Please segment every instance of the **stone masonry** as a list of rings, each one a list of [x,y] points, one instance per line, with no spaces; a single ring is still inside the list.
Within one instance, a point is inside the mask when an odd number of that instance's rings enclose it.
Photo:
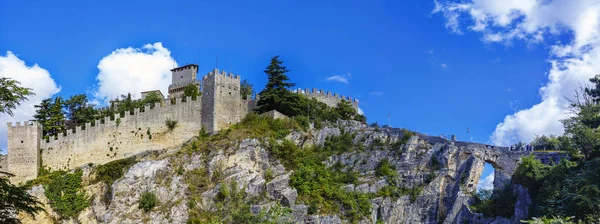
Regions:
[[[245,115],[253,111],[256,107],[257,100],[249,96],[243,100],[240,94],[240,76],[215,69],[206,74],[200,81],[196,79],[198,65],[191,64],[172,69],[172,83],[169,87],[169,94],[166,100],[153,106],[146,106],[143,110],[137,109],[123,115],[115,114],[113,118],[106,117],[73,129],[68,130],[62,135],[46,140],[42,136],[42,126],[36,122],[29,121],[25,122],[8,123],[8,155],[0,159],[0,170],[9,172],[15,175],[11,180],[18,183],[36,178],[40,167],[52,170],[69,170],[90,163],[103,164],[112,161],[125,158],[147,150],[176,149],[195,135],[203,128],[210,133],[214,133],[240,121]],[[329,93],[313,89],[313,93],[305,92],[306,96],[313,98],[332,106],[343,100],[348,100],[358,109],[358,100]],[[193,101],[191,97],[183,98],[184,88],[191,84],[201,88],[202,96]],[[167,120],[178,121],[175,129],[169,130],[166,125]]]

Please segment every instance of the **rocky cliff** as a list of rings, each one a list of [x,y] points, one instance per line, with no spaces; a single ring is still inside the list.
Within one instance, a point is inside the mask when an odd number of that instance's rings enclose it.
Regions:
[[[22,216],[23,223],[193,223],[208,219],[192,220],[192,217],[216,217],[224,222],[236,222],[246,217],[244,210],[260,218],[254,220],[276,223],[292,222],[301,223],[350,223],[516,223],[527,217],[527,206],[531,203],[526,188],[510,184],[511,176],[524,152],[510,152],[506,149],[480,144],[460,142],[408,132],[401,129],[385,129],[372,128],[353,122],[342,121],[320,129],[310,128],[304,131],[293,131],[283,139],[268,141],[258,138],[233,138],[226,133],[220,134],[218,142],[202,144],[205,138],[193,139],[177,151],[154,151],[135,155],[136,163],[125,169],[124,175],[108,185],[106,181],[96,181],[98,166],[91,163],[81,168],[83,188],[90,200],[89,206],[73,218],[61,219],[50,205],[43,185],[33,186],[30,192],[46,204],[46,212],[38,215],[34,220],[30,217]],[[366,215],[355,215],[358,219],[349,219],[350,205],[340,204],[338,209],[326,211],[322,207],[306,204],[307,200],[301,194],[307,190],[294,188],[292,182],[295,170],[272,154],[270,148],[283,141],[290,142],[302,149],[326,144],[330,137],[351,133],[353,143],[344,150],[331,154],[322,162],[327,167],[354,174],[355,180],[342,184],[341,189],[349,194],[366,196],[370,206]],[[511,217],[487,217],[473,212],[468,206],[473,203],[473,195],[486,161],[495,167],[495,190],[507,188],[516,195],[514,212]],[[138,205],[143,192],[153,192],[156,197],[156,205],[146,212]],[[381,172],[384,159],[386,167],[393,167],[392,172]]]

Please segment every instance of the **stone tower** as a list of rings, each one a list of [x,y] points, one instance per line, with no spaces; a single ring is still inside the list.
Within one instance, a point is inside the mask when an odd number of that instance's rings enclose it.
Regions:
[[[40,155],[39,151],[40,145],[40,141],[42,138],[42,127],[38,122],[27,121],[22,123],[17,121],[14,127],[10,121],[8,124],[8,154],[8,172],[9,172],[15,175],[10,181],[17,183],[37,178],[38,173],[38,169],[40,166]]]
[[[232,124],[238,123],[245,114],[244,111],[245,111],[240,94],[240,76],[234,75],[231,73],[227,74],[224,70],[220,74],[217,68],[205,75],[202,80],[202,126],[206,128],[208,132],[213,133],[228,127]]]
[[[191,84],[195,85],[199,90],[200,86],[200,82],[196,80],[197,73],[198,69],[198,65],[194,64],[189,64],[184,66],[178,67],[171,70],[172,74],[172,82],[169,86],[168,95],[169,93],[169,98],[180,98],[183,96],[185,87]]]

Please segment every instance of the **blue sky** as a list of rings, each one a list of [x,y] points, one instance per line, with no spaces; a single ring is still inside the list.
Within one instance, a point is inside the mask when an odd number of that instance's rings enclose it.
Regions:
[[[564,116],[562,96],[568,95],[578,81],[584,81],[598,72],[600,37],[599,4],[590,0],[571,1],[572,7],[561,7],[566,1],[495,1],[491,0],[463,1],[310,1],[296,3],[289,1],[101,1],[97,2],[24,0],[0,2],[0,75],[15,78],[39,91],[31,103],[25,103],[13,119],[3,114],[0,121],[27,119],[32,114],[32,104],[52,95],[66,97],[84,92],[101,103],[109,97],[129,91],[135,93],[148,88],[164,88],[170,68],[175,62],[179,65],[194,63],[199,65],[199,76],[215,68],[218,56],[218,68],[240,75],[261,89],[267,81],[263,71],[272,56],[279,55],[290,71],[288,75],[298,88],[318,88],[358,98],[369,122],[388,123],[387,114],[391,113],[391,125],[434,135],[456,134],[458,139],[506,145],[519,140],[530,141],[535,134],[561,134],[562,129],[558,120]],[[328,80],[333,76],[345,77],[348,83]],[[566,14],[587,15],[570,17]]]

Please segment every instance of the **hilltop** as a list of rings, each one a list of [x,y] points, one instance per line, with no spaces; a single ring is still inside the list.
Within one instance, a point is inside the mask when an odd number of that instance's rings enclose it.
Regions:
[[[337,121],[316,129],[313,125],[303,126],[291,119],[274,119],[250,114],[238,124],[211,136],[199,133],[178,150],[161,150],[144,152],[128,159],[114,161],[103,165],[89,164],[67,172],[47,172],[29,183],[33,194],[46,204],[47,213],[38,214],[35,221],[23,216],[24,223],[60,221],[64,222],[75,221],[81,223],[212,223],[283,223],[288,222],[311,223],[343,223],[347,222],[370,223],[457,223],[479,221],[502,223],[511,223],[526,218],[526,207],[530,202],[527,190],[517,185],[509,185],[511,176],[524,152],[509,152],[503,148],[492,148],[485,145],[453,141],[424,135],[401,129],[370,127],[355,121]],[[502,178],[493,184],[516,193],[511,196],[517,204],[499,215],[488,217],[475,213],[468,205],[474,204],[476,186],[486,161],[495,164],[497,175]],[[55,196],[57,191],[72,193],[70,197],[64,196],[60,204]]]

